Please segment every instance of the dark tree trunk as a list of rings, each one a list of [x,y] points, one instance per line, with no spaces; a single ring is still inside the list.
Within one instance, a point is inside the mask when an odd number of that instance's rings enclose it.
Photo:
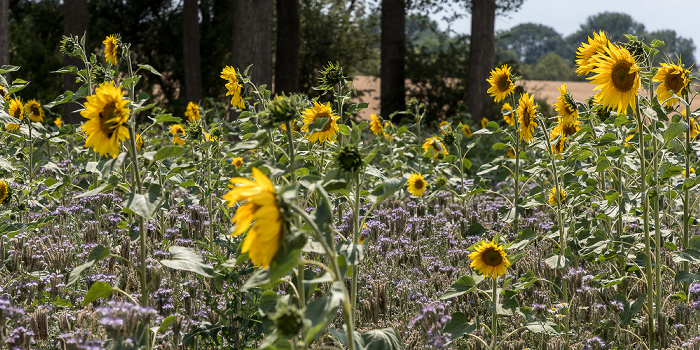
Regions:
[[[268,0],[234,0],[233,28],[232,65],[242,73],[249,65],[253,65],[248,73],[255,85],[266,84],[269,91],[272,87],[272,66],[273,20],[273,0]]]
[[[275,72],[274,77],[276,94],[283,93],[299,92],[299,70],[300,64],[299,60],[300,32],[299,0],[277,0],[277,23],[275,65]]]
[[[189,101],[199,103],[202,97],[202,77],[201,68],[200,47],[199,24],[199,12],[197,0],[184,0],[183,15],[183,38],[185,81],[185,98]]]
[[[77,36],[80,38],[87,34],[88,26],[88,9],[87,0],[64,0],[64,35],[69,36]],[[64,123],[77,124],[81,122],[83,118],[77,113],[73,113],[80,107],[76,104],[68,103],[63,105],[63,119]],[[80,88],[81,84],[77,83],[74,75],[67,74],[63,74],[63,82],[64,90],[76,91]],[[85,68],[82,61],[77,58],[67,56],[63,56],[63,66],[73,65],[81,69]]]
[[[382,0],[381,25],[381,66],[380,71],[381,85],[380,89],[381,101],[381,113],[384,117],[388,117],[393,112],[405,109],[405,59],[406,55],[405,32],[405,7],[404,0]],[[400,119],[400,115],[396,115],[394,122],[397,123]]]
[[[486,114],[492,101],[487,93],[488,87],[487,79],[494,63],[495,47],[494,30],[494,26],[496,6],[496,0],[472,0],[472,16],[469,65],[468,69],[467,84],[467,104],[473,121],[480,121]]]
[[[10,8],[9,0],[0,0],[0,66],[10,64],[10,37],[9,14],[9,6]]]

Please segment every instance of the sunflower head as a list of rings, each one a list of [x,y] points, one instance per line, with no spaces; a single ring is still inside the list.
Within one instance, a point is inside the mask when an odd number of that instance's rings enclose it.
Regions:
[[[343,85],[347,82],[346,78],[348,77],[344,76],[343,69],[337,61],[334,65],[332,62],[328,62],[328,65],[323,68],[320,72],[321,76],[319,80],[321,84],[316,89],[329,91],[339,84]]]
[[[279,249],[281,240],[285,230],[285,223],[276,194],[274,187],[268,178],[256,168],[252,168],[254,181],[239,177],[232,178],[229,185],[230,191],[221,197],[227,202],[227,206],[231,207],[238,203],[243,202],[236,210],[232,220],[234,228],[231,236],[237,236],[248,231],[242,246],[241,253],[248,253],[251,261],[257,266],[267,268]]]
[[[7,91],[1,84],[0,86],[0,100],[4,101],[8,99],[9,97],[9,95]]]
[[[667,107],[674,107],[679,102],[677,98],[672,98],[673,95],[682,96],[688,92],[690,84],[690,71],[684,68],[682,64],[673,64],[661,63],[661,66],[651,81],[660,83],[655,91],[659,101],[663,104],[664,100]]]
[[[12,193],[11,187],[7,184],[5,180],[0,180],[0,205],[3,205],[9,203],[11,199]]]
[[[495,102],[497,103],[510,95],[515,89],[515,85],[512,78],[511,73],[511,67],[504,65],[502,67],[493,69],[490,76],[487,80],[491,86],[487,91],[490,95],[494,97]]]
[[[23,121],[24,117],[25,109],[23,104],[20,99],[14,98],[10,101],[8,111],[9,115],[21,121]]]
[[[470,267],[476,269],[478,273],[485,277],[490,277],[495,279],[505,274],[506,270],[510,265],[510,263],[502,246],[497,246],[492,242],[483,241],[475,246],[475,251],[468,255],[471,260]]]
[[[566,192],[562,189],[560,189],[557,191],[556,187],[552,187],[551,192],[548,197],[548,202],[551,206],[555,206],[559,204],[563,204],[563,200],[564,201],[566,196]]]
[[[629,51],[625,48],[614,44],[609,44],[605,49],[606,55],[598,55],[594,57],[596,62],[592,72],[594,75],[588,78],[593,84],[597,84],[595,90],[600,90],[596,95],[596,100],[603,105],[609,108],[616,108],[618,114],[622,114],[628,107],[633,106],[640,84],[639,68]]]
[[[240,168],[243,164],[243,158],[241,157],[236,157],[235,159],[234,157],[231,163],[232,164],[236,167],[236,169]]]
[[[92,96],[88,96],[85,105],[85,110],[81,111],[81,115],[88,120],[80,127],[87,136],[85,147],[91,147],[97,152],[102,155],[110,154],[115,158],[119,153],[119,142],[130,137],[128,128],[124,124],[128,121],[130,110],[125,107],[130,102],[123,99],[122,92],[119,88],[110,82],[99,85]]]
[[[469,138],[473,136],[471,129],[468,124],[463,124],[462,129],[463,134],[465,137],[469,137]]]
[[[76,37],[70,36],[63,36],[60,45],[60,52],[64,55],[70,56],[74,56],[74,57],[79,55],[79,42]]]
[[[407,186],[408,190],[412,195],[417,197],[422,196],[425,190],[428,185],[424,177],[419,173],[413,173],[409,178],[407,182]]]
[[[437,156],[442,155],[446,156],[450,154],[444,145],[439,139],[435,137],[431,137],[426,140],[422,146],[424,153],[428,153],[432,151],[433,157],[439,157]]]
[[[515,120],[512,106],[508,103],[504,103],[501,109],[501,112],[505,121],[508,125],[514,126],[515,124]]]
[[[360,152],[357,147],[349,144],[345,144],[336,152],[335,157],[335,161],[340,170],[346,173],[354,174],[362,168],[364,164],[364,161]]]
[[[201,119],[201,113],[199,105],[193,102],[189,102],[186,108],[185,115],[188,119],[190,123],[195,123],[200,121]]]
[[[576,70],[577,75],[582,76],[588,75],[595,67],[595,63],[594,56],[601,54],[605,55],[605,49],[609,43],[605,33],[603,31],[599,31],[599,33],[593,33],[593,38],[588,37],[588,43],[582,43],[578,49],[576,55],[576,64],[578,68]]]
[[[456,139],[456,137],[455,132],[450,129],[451,130],[444,131],[444,132],[442,136],[442,140],[444,144],[446,147],[446,149],[455,145]]]
[[[323,106],[314,100],[314,106],[303,111],[304,124],[302,130],[307,133],[307,139],[311,142],[317,142],[321,143],[325,141],[334,142],[337,137],[338,128],[337,121],[340,117],[336,115],[334,115],[329,102]],[[311,130],[309,129],[312,124],[318,123],[317,120],[324,120],[322,130]]]
[[[38,103],[35,99],[31,99],[25,106],[26,110],[28,114],[29,119],[33,122],[43,122],[44,116],[44,112],[39,102]]]
[[[58,128],[62,128],[63,124],[62,118],[61,117],[57,117],[54,122],[54,123]]]
[[[567,90],[566,85],[562,84],[558,89],[561,94],[557,97],[557,101],[554,104],[555,109],[560,117],[567,123],[573,122],[573,120],[578,118],[578,113],[576,105],[572,95]]]
[[[142,134],[137,134],[136,139],[136,146],[137,150],[141,150],[143,147],[144,141],[142,136],[140,135]]]
[[[534,102],[534,95],[530,95],[525,92],[520,98],[517,110],[517,114],[519,126],[520,138],[529,144],[534,138],[535,128],[537,124],[535,119],[538,106]]]
[[[482,129],[485,128],[489,121],[488,118],[484,117],[483,117],[480,122],[480,125]]]
[[[170,126],[170,128],[169,132],[174,135],[173,139],[173,143],[178,145],[183,146],[185,142],[185,138],[187,134],[183,126],[179,124],[175,124]]]
[[[226,96],[232,95],[231,105],[241,110],[245,110],[245,104],[243,98],[241,94],[241,86],[238,81],[236,69],[227,65],[222,71],[220,77],[228,81],[225,85],[227,91]]]
[[[119,49],[121,41],[120,42],[120,37],[117,33],[106,37],[103,42],[103,45],[105,45],[105,51],[104,49],[105,57],[106,61],[111,65],[116,65],[118,62]]]
[[[288,122],[294,123],[303,110],[307,107],[307,100],[303,95],[297,94],[292,94],[289,96],[283,95],[277,95],[268,105],[267,109],[260,115],[269,122],[273,127],[277,127],[281,124],[286,126]]]
[[[371,114],[370,117],[370,128],[374,135],[379,135],[383,133],[384,126],[383,128],[381,120],[376,114]]]
[[[298,337],[299,332],[301,332],[304,326],[304,314],[294,306],[288,306],[285,304],[280,304],[273,317],[277,329],[283,337],[288,338]]]

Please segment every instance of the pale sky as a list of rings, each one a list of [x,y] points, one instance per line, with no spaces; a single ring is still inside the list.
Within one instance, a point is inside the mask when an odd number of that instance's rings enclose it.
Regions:
[[[695,54],[696,59],[700,60],[700,1],[695,0],[543,0],[525,0],[519,11],[503,16],[496,17],[496,31],[507,30],[519,24],[526,23],[537,23],[552,27],[564,37],[576,32],[580,26],[589,16],[604,12],[620,12],[628,14],[636,21],[643,24],[648,32],[664,29],[672,29],[681,37],[692,39],[696,47]],[[453,24],[452,29],[459,33],[470,33],[471,21],[469,15]],[[441,15],[430,16],[440,22]],[[446,28],[444,23],[440,23],[442,29]]]

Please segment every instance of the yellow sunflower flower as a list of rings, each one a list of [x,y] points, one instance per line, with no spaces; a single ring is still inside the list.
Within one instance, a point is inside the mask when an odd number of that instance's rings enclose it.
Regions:
[[[130,137],[128,128],[124,125],[129,118],[130,109],[125,108],[129,101],[123,99],[122,91],[110,82],[106,82],[98,86],[94,95],[88,96],[85,105],[85,110],[81,111],[81,115],[89,120],[82,125],[81,129],[87,136],[85,147],[92,147],[94,151],[102,155],[110,154],[115,158],[119,153],[119,142]]]
[[[506,270],[510,265],[510,263],[502,246],[497,246],[492,242],[482,241],[479,245],[475,246],[475,251],[469,254],[468,256],[472,261],[469,266],[473,268],[484,277],[490,277],[495,279],[505,274]]]
[[[559,192],[555,187],[552,187],[551,192],[548,197],[548,202],[551,206],[555,206],[559,204],[562,204],[565,199],[566,196],[566,192],[559,188]]]
[[[489,122],[488,118],[485,117],[484,116],[480,122],[481,127],[482,129],[485,128],[485,127],[488,123]]]
[[[209,133],[204,132],[204,140],[203,138],[202,142],[217,142],[218,140],[219,139],[215,136],[213,136]]]
[[[556,144],[551,146],[553,151],[555,155],[558,155],[564,152],[566,148],[567,144],[567,138],[563,135]]]
[[[693,140],[700,132],[700,128],[695,118],[690,118],[690,122],[688,122],[688,119],[686,115],[686,111],[684,108],[682,111],[683,120],[687,123],[689,124],[690,134],[690,139]],[[683,135],[686,135],[685,131]]]
[[[141,134],[137,134],[136,137],[136,146],[137,150],[141,150],[143,146],[144,142],[143,138],[142,138]]]
[[[563,117],[558,117],[558,123],[556,127],[551,131],[550,135],[550,139],[555,139],[557,136],[562,135],[565,137],[575,135],[580,129],[580,120],[576,119],[572,121],[567,123]]]
[[[169,132],[174,135],[173,139],[173,143],[182,146],[183,146],[185,142],[186,141],[182,138],[186,136],[186,132],[184,128],[179,124],[174,124],[169,127]]]
[[[578,118],[578,111],[572,96],[567,90],[566,85],[562,84],[558,89],[560,94],[557,98],[557,102],[554,103],[555,110],[565,123],[571,123]]]
[[[513,159],[515,158],[515,152],[513,148],[511,147],[510,147],[506,155],[508,158]]]
[[[28,114],[29,119],[33,122],[43,122],[44,116],[44,112],[39,102],[34,99],[31,99],[25,106],[26,110]]]
[[[222,70],[220,77],[228,81],[225,86],[227,88],[227,92],[226,96],[232,95],[231,104],[232,106],[237,107],[241,110],[245,109],[245,105],[243,99],[241,95],[241,86],[238,82],[235,68],[227,66]]]
[[[487,80],[491,86],[487,91],[494,99],[497,104],[499,102],[510,95],[515,89],[515,85],[511,78],[511,67],[504,65],[500,68],[496,68],[491,71],[491,75]]]
[[[235,226],[231,236],[237,236],[248,231],[243,243],[241,253],[248,253],[251,261],[257,266],[267,268],[279,249],[280,243],[284,230],[284,221],[278,203],[274,187],[268,178],[256,168],[252,168],[254,181],[238,177],[231,179],[228,187],[232,189],[221,197],[228,202],[226,206],[231,207],[242,200],[246,202],[238,207],[232,219]]]
[[[231,163],[232,164],[238,169],[239,168],[243,165],[243,158],[241,157],[236,157],[235,159],[234,157]]]
[[[61,117],[57,117],[54,122],[54,123],[58,128],[62,128],[63,124],[62,118]]]
[[[433,156],[437,156],[441,153],[445,155],[445,156],[450,155],[448,151],[439,139],[435,137],[431,137],[426,140],[422,146],[424,153],[428,153],[432,148],[433,154]]]
[[[9,186],[4,180],[0,180],[0,205],[5,204],[9,202],[11,198],[11,190]]]
[[[111,65],[116,65],[118,61],[118,39],[115,35],[111,35],[106,37],[104,41],[102,42],[105,46],[105,58],[107,62]]]
[[[672,98],[671,90],[675,95],[682,96],[686,91],[687,93],[690,83],[690,71],[686,69],[681,65],[661,63],[661,67],[652,79],[653,82],[658,82],[659,84],[655,91],[658,97],[659,102],[662,103],[666,101],[665,105],[668,107],[673,107],[678,102],[678,98]]]
[[[185,116],[189,118],[188,119],[190,123],[195,123],[201,120],[201,115],[199,105],[192,102],[189,102],[186,109]]]
[[[385,122],[383,129],[386,130],[391,130],[389,129],[394,126],[393,125],[391,122],[392,121],[389,121]],[[389,134],[385,131],[383,133],[384,138],[390,141],[393,141],[393,134]]]
[[[463,124],[462,129],[462,131],[465,137],[472,137],[473,135],[471,129],[468,124]]]
[[[414,196],[419,197],[417,196],[422,196],[425,190],[428,185],[423,176],[419,173],[413,173],[409,178],[407,182],[407,188],[410,193]]]
[[[501,112],[506,111],[506,113],[503,113],[503,117],[505,121],[508,125],[514,126],[515,124],[515,120],[512,107],[509,103],[504,103],[501,109],[503,111]],[[507,114],[505,114],[509,112],[511,113]]]
[[[595,55],[596,65],[592,70],[593,76],[588,78],[593,84],[597,84],[595,90],[600,90],[596,95],[597,100],[603,105],[609,108],[617,108],[617,113],[621,114],[626,111],[628,107],[633,106],[640,84],[639,68],[631,54],[626,48],[613,44],[609,44],[605,49],[606,55]]]
[[[534,104],[534,95],[530,95],[525,93],[520,97],[517,113],[519,126],[520,138],[529,144],[533,139],[534,130],[537,125],[535,118],[538,106],[539,105]]]
[[[3,86],[0,86],[0,99],[5,100],[6,100],[10,98],[10,96]]]
[[[370,117],[371,119],[370,123],[371,131],[372,131],[374,135],[379,135],[383,133],[383,131],[384,127],[382,126],[381,119],[375,114],[371,114]]]
[[[314,100],[314,106],[305,110],[303,116],[304,125],[301,129],[307,133],[307,139],[311,142],[317,142],[321,143],[327,140],[331,142],[335,141],[337,137],[337,133],[339,129],[337,125],[337,120],[341,117],[334,115],[329,102],[325,105],[320,104]],[[328,119],[321,131],[316,131],[309,134],[309,127],[316,119]]]
[[[603,31],[599,31],[599,33],[593,33],[593,38],[588,37],[588,44],[582,43],[578,49],[576,55],[576,64],[578,68],[576,70],[577,75],[581,76],[588,75],[595,67],[595,63],[594,56],[601,54],[605,54],[605,49],[609,43],[605,33]]]
[[[24,116],[24,107],[20,99],[15,98],[10,101],[8,111],[9,115],[23,122]],[[19,124],[7,123],[6,127],[8,131],[13,131],[19,129]]]
[[[695,174],[695,169],[691,167],[689,170],[690,170],[690,174]],[[684,169],[682,172],[682,176],[685,177],[686,177],[686,172]]]

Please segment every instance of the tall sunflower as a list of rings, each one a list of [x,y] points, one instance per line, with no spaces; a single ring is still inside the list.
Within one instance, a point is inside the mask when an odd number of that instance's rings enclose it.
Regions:
[[[195,123],[201,120],[201,114],[200,110],[199,105],[192,102],[189,102],[186,109],[185,114],[185,116],[189,118],[188,119],[190,123]]]
[[[504,65],[500,68],[496,68],[491,71],[491,75],[487,80],[491,86],[487,91],[494,99],[497,104],[499,102],[510,95],[515,89],[515,85],[511,78],[511,67]]]
[[[183,138],[186,136],[186,132],[183,126],[179,124],[174,124],[169,127],[169,132],[174,135],[173,139],[173,143],[182,146],[184,145],[185,141]]]
[[[105,45],[105,58],[107,62],[111,65],[116,65],[118,61],[118,49],[119,45],[118,36],[113,34],[106,37],[102,43]]]
[[[236,169],[240,168],[243,164],[243,158],[241,157],[236,157],[235,159],[234,157],[231,163],[232,164],[236,167]]]
[[[572,136],[573,135],[580,130],[580,120],[576,119],[570,122],[566,122],[563,117],[558,117],[558,122],[557,126],[553,129],[550,134],[550,139],[553,139],[560,135],[564,137]]]
[[[605,47],[606,56],[601,54],[594,57],[596,62],[592,72],[594,75],[588,78],[593,84],[597,84],[595,90],[600,90],[596,95],[597,101],[609,108],[617,108],[617,113],[620,114],[627,110],[627,108],[634,105],[636,96],[640,86],[639,68],[631,54],[626,48],[615,44],[611,44]]]
[[[256,168],[252,168],[254,181],[239,177],[232,178],[229,185],[230,191],[221,197],[228,202],[226,206],[231,207],[239,202],[245,201],[245,203],[238,207],[232,219],[235,226],[231,236],[237,236],[248,231],[243,243],[241,253],[248,253],[251,261],[257,266],[267,268],[279,249],[280,243],[284,230],[284,220],[277,199],[274,187],[268,178]]]
[[[514,126],[515,125],[515,121],[513,113],[513,109],[511,105],[508,103],[504,103],[501,109],[502,112],[505,111],[507,112],[502,114],[505,121],[508,125]]]
[[[124,125],[129,118],[130,109],[125,108],[129,101],[123,99],[122,91],[110,82],[106,82],[99,85],[94,95],[88,96],[85,105],[85,109],[81,112],[81,116],[88,119],[81,127],[82,130],[87,136],[85,147],[92,147],[94,151],[102,155],[110,154],[115,158],[119,153],[119,142],[130,137],[129,129]]]
[[[428,153],[432,148],[433,152],[433,156],[438,156],[438,154],[443,154],[446,156],[450,154],[443,144],[439,139],[435,137],[431,137],[426,140],[422,146],[424,153]]]
[[[485,128],[489,121],[488,118],[484,117],[483,117],[480,122],[480,125],[482,129]]]
[[[659,84],[655,91],[658,97],[659,102],[666,102],[666,107],[673,107],[678,102],[678,98],[672,98],[671,91],[676,95],[681,96],[688,90],[690,83],[690,71],[686,69],[681,65],[661,63],[661,67],[652,79],[653,82],[658,82]]]
[[[407,181],[407,188],[410,193],[414,196],[419,197],[417,196],[422,196],[427,186],[428,185],[423,176],[419,173],[413,173]]]
[[[566,84],[562,84],[562,85],[558,87],[560,94],[557,98],[557,102],[554,103],[555,110],[565,123],[570,123],[574,120],[578,118],[578,113],[576,105],[571,94],[567,90]]]
[[[371,114],[370,116],[371,120],[370,123],[371,131],[372,131],[374,135],[379,135],[383,133],[384,126],[383,128],[381,120],[376,114]]]
[[[497,246],[492,242],[482,241],[479,245],[475,246],[475,251],[468,255],[471,260],[470,267],[475,268],[479,274],[485,277],[490,277],[495,279],[505,274],[506,268],[510,266],[510,263],[502,246]]]
[[[29,119],[33,122],[43,122],[44,116],[44,112],[39,102],[34,99],[31,99],[25,106],[26,110],[28,114]]]
[[[333,112],[329,102],[325,105],[320,104],[314,100],[314,106],[303,111],[303,120],[304,124],[302,130],[307,133],[307,139],[311,142],[317,142],[321,143],[327,140],[331,142],[336,141],[338,129],[337,121],[340,117],[333,114]],[[313,133],[309,133],[309,126],[318,119],[327,119],[326,123],[321,131],[314,131]]]
[[[11,190],[7,183],[3,180],[0,180],[0,205],[5,204],[9,202],[11,198]]]
[[[241,86],[238,81],[235,68],[227,66],[222,70],[220,77],[228,81],[225,85],[227,89],[226,96],[232,95],[231,104],[232,106],[237,107],[241,110],[245,109],[245,105],[243,99],[241,95]]]
[[[472,131],[468,124],[463,124],[462,129],[462,131],[465,137],[472,137],[473,135]]]
[[[24,107],[20,99],[14,98],[10,102],[8,111],[9,115],[23,122],[24,116]],[[7,123],[6,127],[8,131],[13,131],[19,129],[19,124]]]
[[[582,76],[588,75],[595,67],[595,63],[594,56],[601,54],[605,54],[605,49],[609,43],[608,39],[603,31],[599,31],[599,33],[593,33],[593,38],[588,37],[588,44],[582,43],[578,49],[576,55],[576,64],[578,68],[576,70],[577,75]]]
[[[518,122],[519,123],[520,139],[528,143],[530,143],[533,138],[534,130],[537,124],[535,119],[538,105],[534,104],[534,95],[529,95],[525,92],[520,98],[517,110]]]
[[[548,202],[551,206],[555,206],[558,204],[562,204],[565,199],[566,195],[566,193],[563,189],[559,189],[559,191],[557,191],[556,187],[552,187],[551,192],[548,197]]]

